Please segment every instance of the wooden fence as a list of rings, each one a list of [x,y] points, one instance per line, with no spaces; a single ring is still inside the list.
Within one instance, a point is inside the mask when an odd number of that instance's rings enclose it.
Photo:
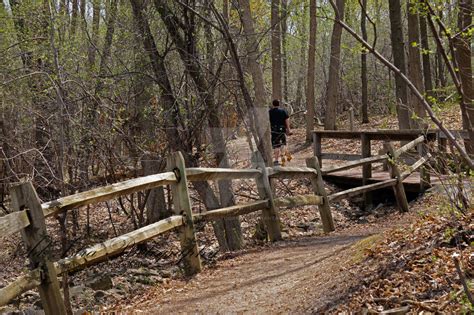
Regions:
[[[31,182],[25,182],[12,187],[11,192],[13,213],[0,218],[0,238],[19,232],[26,246],[30,263],[30,270],[0,290],[0,306],[4,305],[24,292],[37,287],[46,314],[65,314],[64,303],[57,278],[59,274],[78,270],[123,253],[126,249],[172,230],[179,231],[185,273],[190,276],[202,270],[194,224],[198,221],[210,221],[232,216],[239,216],[260,210],[270,241],[281,240],[280,224],[278,207],[293,207],[307,205],[317,205],[325,233],[334,230],[334,224],[329,206],[330,202],[380,188],[392,186],[401,210],[408,211],[408,206],[402,183],[403,179],[430,159],[429,153],[423,157],[408,170],[401,173],[395,163],[391,164],[392,179],[383,182],[350,189],[327,196],[321,175],[385,160],[395,161],[401,153],[424,141],[423,136],[395,151],[391,145],[387,145],[387,154],[354,161],[332,168],[321,169],[317,158],[313,157],[306,160],[307,167],[266,167],[262,159],[254,154],[253,169],[197,168],[186,168],[181,153],[175,153],[167,158],[167,172],[129,180],[64,197],[45,203],[41,203]],[[45,218],[57,215],[62,212],[144,190],[155,188],[170,184],[173,203],[173,216],[87,248],[71,256],[52,263],[50,252],[50,239],[46,230]],[[199,213],[193,215],[188,189],[188,182],[199,181],[242,179],[255,179],[260,200],[252,202]],[[271,181],[276,178],[310,178],[313,194],[274,198]]]

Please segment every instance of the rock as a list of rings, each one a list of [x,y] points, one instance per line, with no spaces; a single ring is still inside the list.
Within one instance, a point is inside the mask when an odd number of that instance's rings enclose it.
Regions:
[[[94,290],[106,290],[111,289],[114,285],[111,277],[107,275],[101,275],[103,276],[98,276],[86,282],[86,286],[91,288]]]
[[[140,268],[136,269],[129,269],[128,272],[129,273],[140,276],[160,276],[160,273],[154,270],[153,270],[146,268]]]
[[[34,309],[38,310],[42,310],[43,308],[43,306],[41,300],[36,300],[38,301],[35,301],[32,305]]]
[[[97,290],[94,294],[94,298],[97,300],[103,299],[107,295],[106,292],[105,292],[101,290]]]
[[[78,297],[83,294],[87,289],[87,287],[83,285],[79,285],[79,286],[70,287],[69,290],[69,294],[71,298]]]

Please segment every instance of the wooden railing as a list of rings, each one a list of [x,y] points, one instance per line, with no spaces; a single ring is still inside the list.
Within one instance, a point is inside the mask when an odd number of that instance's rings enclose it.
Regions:
[[[167,159],[167,172],[134,179],[64,197],[45,203],[41,203],[31,182],[21,183],[11,188],[12,207],[15,212],[0,218],[0,237],[4,237],[20,231],[30,259],[30,270],[0,290],[0,306],[7,304],[13,299],[26,291],[38,287],[41,299],[46,314],[65,314],[64,302],[59,287],[57,276],[63,273],[78,270],[105,260],[124,252],[127,248],[149,240],[169,231],[178,229],[180,236],[182,257],[186,274],[191,275],[201,271],[201,265],[194,223],[198,221],[208,221],[260,211],[270,240],[275,241],[281,239],[280,223],[278,212],[278,207],[293,207],[305,205],[317,205],[321,216],[324,232],[334,231],[334,223],[332,218],[317,159],[313,157],[307,160],[307,167],[280,167],[266,168],[261,158],[256,155],[253,161],[254,169],[192,168],[186,168],[181,153],[175,153]],[[174,214],[170,217],[82,250],[74,255],[52,263],[50,252],[50,244],[45,222],[46,217],[57,215],[64,211],[87,205],[109,200],[128,194],[159,187],[170,184],[172,194]],[[191,204],[188,189],[188,181],[230,180],[245,178],[254,178],[256,182],[260,200],[252,202],[194,214],[191,210]],[[276,178],[310,178],[312,185],[313,194],[274,198],[271,181]]]
[[[322,176],[362,166],[362,186],[339,192],[328,196],[329,202],[364,194],[364,206],[370,209],[372,202],[372,196],[368,193],[374,190],[389,187],[393,187],[397,203],[401,211],[408,211],[408,204],[403,184],[403,182],[410,174],[419,169],[433,157],[426,147],[426,141],[434,139],[435,134],[431,133],[416,136],[416,133],[412,131],[381,133],[383,132],[372,132],[318,131],[314,133],[315,147],[314,153],[322,157],[321,150],[321,134],[331,138],[340,138],[344,139],[361,135],[363,158],[345,163],[341,165],[331,166],[321,169]],[[371,156],[370,144],[370,140],[402,140],[406,140],[411,137],[416,137],[412,141],[395,150],[390,142],[385,141],[384,146],[385,154],[375,156]],[[369,184],[368,182],[372,175],[372,163],[389,162],[390,175],[390,179],[383,181]],[[402,173],[399,168],[401,155],[414,148],[418,148],[418,152],[422,157]],[[425,169],[420,170],[420,191],[424,191],[425,187],[430,185],[430,181],[429,172]]]
[[[408,205],[402,181],[412,172],[423,166],[431,157],[429,151],[407,170],[403,172],[399,170],[396,161],[402,153],[426,141],[425,136],[419,136],[396,151],[391,144],[386,143],[386,154],[364,158],[337,166],[329,167],[321,170],[317,156],[306,160],[307,167],[266,167],[263,161],[257,154],[253,156],[253,169],[200,168],[186,168],[181,153],[175,153],[167,158],[167,172],[129,180],[64,197],[45,203],[41,203],[31,182],[21,183],[11,188],[13,213],[0,218],[0,237],[4,237],[20,231],[26,247],[30,264],[30,270],[0,290],[0,306],[7,304],[13,299],[26,291],[38,287],[45,314],[65,314],[64,302],[60,292],[57,276],[63,273],[75,271],[100,262],[122,253],[132,246],[149,240],[169,231],[177,229],[180,235],[182,257],[186,275],[192,275],[202,270],[194,222],[200,221],[211,221],[227,217],[238,216],[260,211],[270,240],[275,241],[281,239],[279,212],[278,208],[308,205],[317,205],[320,214],[324,232],[334,231],[334,224],[328,203],[385,187],[393,187],[398,205],[402,211],[408,211]],[[112,199],[140,191],[170,185],[173,203],[173,216],[82,250],[75,255],[52,262],[50,252],[50,243],[45,222],[46,217],[57,215],[64,211]],[[187,181],[231,180],[232,179],[255,179],[260,200],[199,213],[192,213]],[[391,179],[343,191],[327,196],[323,182],[323,175],[365,165],[389,160]],[[310,178],[313,194],[274,198],[273,193],[272,180],[279,178]]]

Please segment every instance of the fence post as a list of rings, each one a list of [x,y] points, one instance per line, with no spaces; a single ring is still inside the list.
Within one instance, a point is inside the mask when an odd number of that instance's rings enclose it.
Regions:
[[[316,170],[317,174],[311,176],[311,181],[313,190],[315,194],[321,196],[323,199],[323,204],[318,206],[318,208],[322,221],[324,233],[325,232],[327,233],[335,230],[334,223],[330,209],[329,203],[325,189],[320,168],[317,157],[314,157],[306,159],[306,164],[307,166]]]
[[[181,254],[184,264],[185,274],[189,276],[200,272],[202,268],[195,231],[190,200],[189,196],[184,159],[181,152],[175,152],[167,157],[167,171],[173,171],[176,175],[178,182],[171,185],[173,200],[173,210],[176,215],[183,215],[184,225],[179,229],[181,246]]]
[[[393,187],[394,192],[398,206],[401,212],[408,212],[409,210],[408,202],[406,196],[402,180],[400,177],[400,172],[397,165],[395,160],[390,160],[389,161],[389,165],[391,177],[397,179],[397,183]],[[394,149],[392,144],[388,143],[384,143],[384,146],[388,153],[391,159],[393,159],[394,155]]]
[[[274,202],[272,189],[270,183],[266,166],[262,157],[258,151],[257,151],[252,154],[252,163],[254,167],[258,168],[262,171],[262,175],[256,178],[257,189],[259,194],[259,197],[263,200],[268,199],[269,203],[268,208],[262,210],[262,219],[267,231],[269,238],[271,242],[277,241],[282,239],[280,227],[280,220],[278,212],[278,208],[276,207]]]
[[[322,167],[322,156],[321,135],[316,132],[313,131],[313,154],[316,158],[317,157],[319,164],[320,167]]]
[[[365,133],[361,133],[361,152],[362,158],[367,158],[371,156],[371,144],[369,136]],[[372,177],[372,164],[368,163],[370,164],[363,165],[362,170],[362,185],[368,185],[368,179]],[[372,208],[373,200],[371,192],[367,192],[363,194],[364,206],[366,210],[370,210]]]
[[[420,169],[420,193],[423,193],[426,189],[430,187],[431,180],[430,179],[430,175],[428,169],[423,164]],[[418,152],[421,158],[423,157],[429,152],[427,140],[425,140],[425,142],[420,143],[418,146]]]
[[[22,238],[25,243],[30,263],[30,269],[33,270],[39,267],[41,274],[41,283],[38,287],[43,308],[46,314],[66,314],[65,304],[61,293],[56,271],[53,264],[50,260],[51,240],[47,233],[44,215],[42,210],[41,203],[31,182],[25,182],[11,187],[12,208],[16,211],[27,209],[30,225],[21,231]]]

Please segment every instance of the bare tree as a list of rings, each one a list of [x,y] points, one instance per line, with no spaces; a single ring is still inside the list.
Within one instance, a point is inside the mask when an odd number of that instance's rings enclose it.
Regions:
[[[340,81],[341,49],[342,28],[340,24],[336,22],[334,22],[331,40],[331,51],[329,69],[329,75],[327,93],[326,111],[325,120],[325,130],[336,130],[336,117],[339,94]],[[336,20],[343,20],[344,18],[345,0],[336,0],[336,4],[338,9],[336,12]]]
[[[392,54],[393,54],[394,65],[402,74],[406,74],[405,50],[404,45],[402,21],[401,7],[400,0],[389,0],[390,25],[391,33]],[[398,121],[400,129],[410,129],[409,118],[409,113],[407,105],[408,104],[407,87],[404,81],[397,73],[395,76],[396,96],[397,100],[396,105]]]
[[[310,0],[310,8],[309,12],[310,16],[309,41],[308,50],[307,81],[306,90],[306,111],[307,109],[306,118],[306,141],[311,143],[312,139],[312,132],[314,129],[315,107],[315,76],[316,38],[317,27],[316,6],[316,0]]]
[[[276,99],[281,100],[282,96],[282,71],[281,48],[281,33],[280,10],[280,0],[271,0],[271,30],[272,72],[272,99]]]

